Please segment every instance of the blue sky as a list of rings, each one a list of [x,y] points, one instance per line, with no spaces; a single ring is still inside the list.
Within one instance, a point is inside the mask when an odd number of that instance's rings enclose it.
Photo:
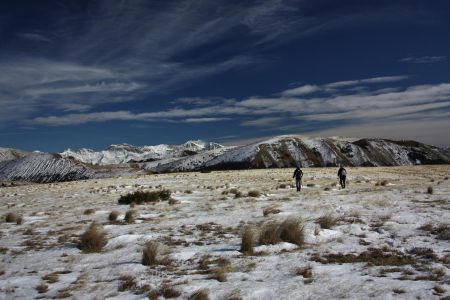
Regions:
[[[306,0],[242,1],[152,1],[148,0],[120,1],[6,1],[0,3],[0,146],[31,150],[60,151],[64,149],[85,147],[99,149],[115,143],[142,145],[165,143],[181,143],[190,139],[201,139],[229,144],[239,143],[281,134],[300,134],[316,136],[331,136],[378,137],[412,139],[437,145],[450,145],[450,2],[446,1],[363,1]]]

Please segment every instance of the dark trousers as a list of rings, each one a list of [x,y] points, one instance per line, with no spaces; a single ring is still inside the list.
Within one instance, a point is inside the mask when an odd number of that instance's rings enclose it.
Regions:
[[[340,184],[342,188],[345,188],[346,182],[346,177],[345,175],[341,175],[340,178]]]
[[[297,191],[300,191],[301,189],[301,178],[297,179],[296,180],[296,185]]]

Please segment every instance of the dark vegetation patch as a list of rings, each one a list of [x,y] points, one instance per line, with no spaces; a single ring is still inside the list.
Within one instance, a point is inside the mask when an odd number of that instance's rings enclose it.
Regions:
[[[162,189],[164,190],[154,191],[138,191],[121,196],[118,201],[119,204],[129,204],[133,203],[138,204],[153,202],[165,201],[169,200],[171,195],[171,191],[170,190]]]
[[[327,214],[318,218],[316,222],[322,229],[329,229],[336,225],[339,219],[332,216],[333,215]]]
[[[94,252],[100,252],[107,243],[107,235],[102,226],[94,222],[93,222],[85,232],[81,236],[78,244],[78,248],[83,251],[87,253]]]
[[[434,235],[436,235],[436,238],[442,240],[450,240],[450,226],[447,224],[440,224],[436,226],[433,225],[429,223],[418,228],[419,230],[426,231]]]

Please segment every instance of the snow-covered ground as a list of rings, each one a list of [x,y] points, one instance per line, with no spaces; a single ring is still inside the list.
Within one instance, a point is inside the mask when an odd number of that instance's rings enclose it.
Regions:
[[[450,229],[443,226],[450,223],[450,165],[377,168],[348,168],[349,186],[345,189],[338,188],[335,168],[304,168],[303,190],[297,193],[292,186],[292,169],[279,169],[165,174],[0,188],[0,205],[3,218],[9,211],[23,216],[22,224],[0,222],[0,299],[70,298],[78,299],[161,299],[179,293],[178,299],[188,299],[195,291],[202,290],[212,299],[439,299],[450,295]],[[270,246],[256,243],[253,256],[240,253],[242,231],[248,226],[258,233],[266,224],[281,222],[290,217],[302,218],[306,242],[301,247],[284,241]],[[171,189],[173,198],[180,202],[171,205],[166,201],[153,204],[131,206],[117,204],[119,196],[138,190],[156,190],[161,188]],[[84,253],[77,248],[79,237],[93,221],[101,223],[108,235],[108,243],[100,253]],[[160,242],[157,266],[142,265],[142,249],[147,240]],[[330,229],[321,228],[316,220],[326,214],[339,219]],[[135,211],[135,221],[129,224],[122,221],[126,212],[131,209]],[[112,210],[120,211],[118,221],[110,223],[107,218]],[[252,189],[262,194],[257,197],[246,196]],[[235,199],[236,190],[243,196]]]

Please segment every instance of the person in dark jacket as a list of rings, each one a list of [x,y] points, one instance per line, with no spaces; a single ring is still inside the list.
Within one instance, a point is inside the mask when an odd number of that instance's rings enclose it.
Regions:
[[[346,186],[346,178],[347,172],[345,168],[341,166],[340,167],[338,171],[338,176],[340,180],[340,184],[342,188],[345,188]]]
[[[296,185],[297,191],[300,191],[301,189],[301,182],[303,174],[302,170],[298,167],[297,167],[294,172],[293,177],[296,181]]]

